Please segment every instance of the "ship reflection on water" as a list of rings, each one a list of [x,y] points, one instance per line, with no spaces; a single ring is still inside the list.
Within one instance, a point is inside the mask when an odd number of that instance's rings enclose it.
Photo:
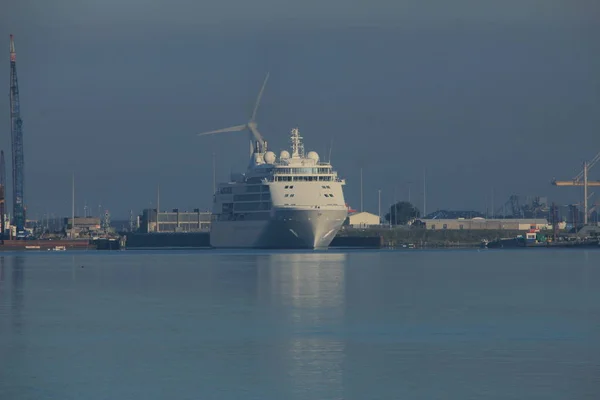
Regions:
[[[278,303],[283,309],[285,324],[289,329],[284,338],[282,362],[286,367],[292,397],[309,393],[327,393],[333,398],[341,397],[343,389],[343,375],[345,356],[345,344],[339,331],[344,324],[345,296],[345,265],[348,254],[322,253],[273,254],[268,257],[270,292],[272,303]]]
[[[46,253],[17,256],[6,253],[0,262],[0,400],[39,398],[40,392],[57,399],[81,398],[82,393],[100,394],[102,398],[158,399],[171,392],[175,398],[264,399],[346,399],[447,398],[450,392],[457,398],[483,397],[493,391],[506,398],[518,393],[524,398],[598,398],[597,374],[591,373],[598,364],[600,326],[593,323],[600,301],[600,253],[563,251],[519,252],[437,251],[421,252],[357,251],[340,252],[330,251],[210,251],[82,252],[78,254]]]

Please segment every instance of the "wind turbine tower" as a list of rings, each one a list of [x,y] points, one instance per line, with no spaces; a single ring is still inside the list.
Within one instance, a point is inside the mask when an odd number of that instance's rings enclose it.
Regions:
[[[11,130],[12,150],[12,166],[13,188],[13,213],[14,223],[17,233],[17,237],[21,236],[24,232],[26,218],[25,214],[24,197],[24,153],[23,144],[22,121],[20,113],[19,93],[16,66],[16,55],[13,35],[10,35],[10,107]]]

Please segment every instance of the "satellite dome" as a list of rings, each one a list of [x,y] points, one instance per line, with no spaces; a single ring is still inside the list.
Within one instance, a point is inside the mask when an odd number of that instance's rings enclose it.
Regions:
[[[314,151],[311,151],[307,154],[307,158],[315,161],[316,164],[319,161],[319,157],[318,153]]]
[[[271,151],[267,151],[264,156],[264,161],[268,164],[272,164],[275,162],[276,158],[275,153]]]
[[[280,159],[284,159],[283,160],[291,158],[290,157],[290,153],[288,151],[284,150],[280,152]]]

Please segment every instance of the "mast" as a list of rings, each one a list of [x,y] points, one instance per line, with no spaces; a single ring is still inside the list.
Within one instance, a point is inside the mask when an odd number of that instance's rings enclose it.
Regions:
[[[381,225],[381,191],[379,188],[378,193],[378,212],[379,222]]]
[[[584,184],[584,226],[588,224],[588,163],[584,162],[583,174]]]
[[[423,173],[423,218],[425,218],[427,214],[426,213],[426,171],[424,168]]]
[[[213,182],[212,186],[213,196],[216,191],[216,164],[215,153],[213,150],[212,157],[212,162]]]
[[[159,232],[159,218],[160,200],[160,186],[158,183],[157,188],[157,209],[156,232]]]
[[[5,207],[6,185],[6,173],[4,153],[3,149],[0,153],[0,242],[4,243],[3,242],[4,238],[5,226]]]
[[[294,128],[291,132],[291,139],[290,139],[292,146],[292,158],[303,158],[305,157],[304,150],[304,146],[302,142],[302,138],[299,133],[299,129],[298,128]]]
[[[363,170],[361,166],[360,171],[360,208],[362,213],[363,211]]]
[[[75,215],[75,194],[74,173],[73,171],[72,178],[72,222],[70,234],[72,240],[74,237]]]

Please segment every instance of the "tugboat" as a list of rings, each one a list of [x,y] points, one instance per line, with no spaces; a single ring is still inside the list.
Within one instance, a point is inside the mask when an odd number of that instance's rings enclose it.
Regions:
[[[538,231],[531,230],[524,235],[519,235],[513,238],[503,238],[488,242],[489,241],[482,241],[482,247],[487,248],[529,248],[533,247],[562,248],[578,248],[582,247],[587,248],[600,248],[600,240],[597,238],[589,238],[573,240],[552,241]]]
[[[503,238],[492,241],[486,243],[485,247],[490,248],[514,248],[537,247],[544,247],[548,245],[548,241],[546,235],[540,234],[538,230],[531,229],[524,235],[519,235],[513,238]]]

